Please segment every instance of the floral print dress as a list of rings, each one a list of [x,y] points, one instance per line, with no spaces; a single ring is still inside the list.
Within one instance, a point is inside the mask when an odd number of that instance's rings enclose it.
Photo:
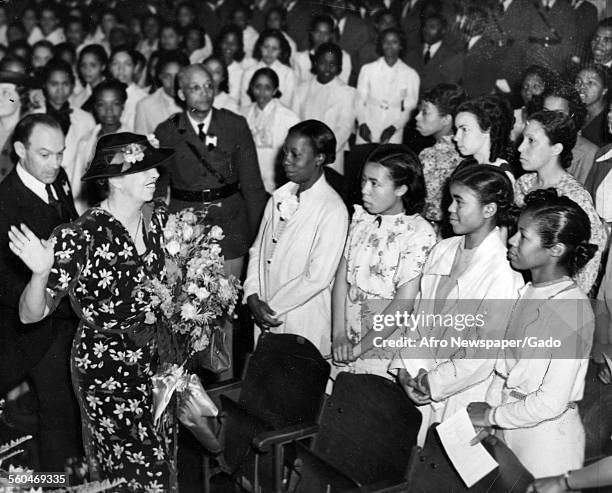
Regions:
[[[592,259],[574,276],[574,280],[583,291],[588,295],[596,281],[601,260],[601,256],[607,242],[607,235],[602,222],[593,204],[591,196],[581,184],[570,174],[565,172],[562,178],[555,188],[559,196],[566,196],[580,206],[589,217],[591,228],[591,234],[590,243],[596,245],[598,249]],[[516,182],[514,187],[515,203],[520,207],[524,207],[524,197],[530,192],[538,189],[538,182],[537,173],[529,173],[520,177]]]
[[[347,265],[347,276],[348,290],[345,305],[345,324],[348,338],[355,344],[359,343],[363,332],[371,328],[370,323],[375,312],[379,313],[383,306],[376,302],[368,306],[367,300],[392,300],[398,288],[421,274],[424,265],[430,251],[436,242],[436,235],[431,225],[419,214],[374,215],[370,214],[360,206],[356,205],[350,228],[344,254]],[[369,364],[379,368],[383,375],[387,377],[385,368],[396,351],[383,348],[373,348],[355,362],[355,370],[359,371],[365,360],[378,360],[379,362]]]
[[[148,232],[145,236],[147,251],[140,256],[127,230],[111,214],[100,208],[92,208],[71,224],[60,226],[54,232],[55,262],[46,289],[53,300],[53,309],[64,295],[69,294],[74,309],[81,320],[73,345],[71,361],[73,384],[80,404],[85,448],[94,479],[126,479],[120,491],[139,492],[177,492],[175,458],[175,426],[167,412],[162,419],[159,429],[154,425],[151,411],[152,399],[150,380],[156,370],[156,354],[152,327],[144,324],[144,312],[150,301],[141,286],[147,276],[160,276],[164,271],[162,224],[165,218],[164,209],[158,209],[146,220]]]

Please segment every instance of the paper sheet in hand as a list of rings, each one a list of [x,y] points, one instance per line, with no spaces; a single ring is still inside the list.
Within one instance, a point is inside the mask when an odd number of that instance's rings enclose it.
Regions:
[[[463,409],[442,422],[436,429],[446,452],[458,473],[468,489],[498,466],[498,463],[494,460],[481,443],[471,446],[470,441],[477,435],[469,417],[467,410]]]

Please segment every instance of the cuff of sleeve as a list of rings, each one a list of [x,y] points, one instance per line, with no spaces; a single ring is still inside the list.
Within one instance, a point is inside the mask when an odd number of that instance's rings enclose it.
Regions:
[[[488,421],[491,426],[497,426],[497,423],[495,417],[497,408],[493,407],[495,408],[490,408],[487,413],[486,420],[487,421]]]

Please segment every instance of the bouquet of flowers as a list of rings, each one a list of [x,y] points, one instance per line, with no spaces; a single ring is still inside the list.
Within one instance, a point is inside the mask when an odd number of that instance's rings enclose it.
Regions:
[[[204,225],[205,211],[185,210],[169,216],[163,231],[166,266],[161,278],[146,281],[145,289],[149,291],[152,301],[145,315],[145,323],[156,324],[156,337],[159,356],[162,364],[183,366],[196,353],[208,348],[213,331],[220,330],[223,317],[232,316],[238,297],[240,285],[237,279],[224,273],[224,260],[218,243],[223,237],[223,230],[218,226]]]

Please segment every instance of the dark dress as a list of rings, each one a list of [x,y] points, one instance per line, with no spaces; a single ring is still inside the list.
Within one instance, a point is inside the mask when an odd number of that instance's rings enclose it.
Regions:
[[[581,134],[582,136],[592,142],[599,147],[602,147],[611,142],[612,142],[612,136],[608,133],[607,116],[607,109],[605,109],[592,120],[582,128]]]
[[[148,226],[147,251],[140,257],[128,232],[112,215],[100,208],[92,208],[71,224],[55,229],[55,263],[46,288],[56,304],[64,294],[69,294],[74,309],[81,321],[73,344],[71,363],[73,384],[80,404],[85,448],[95,478],[104,479],[126,478],[127,482],[120,491],[177,492],[175,457],[175,428],[170,415],[165,413],[161,428],[154,427],[151,409],[152,398],[150,380],[156,369],[156,354],[153,339],[145,335],[152,332],[143,322],[143,312],[150,300],[141,287],[144,278],[160,275],[164,268],[162,225],[165,218],[164,209],[157,209],[145,222]]]

